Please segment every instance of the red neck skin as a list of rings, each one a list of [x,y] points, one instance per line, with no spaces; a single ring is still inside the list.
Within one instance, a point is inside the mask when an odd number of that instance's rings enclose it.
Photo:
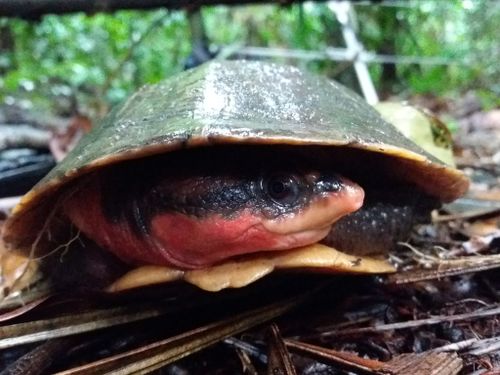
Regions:
[[[202,218],[171,211],[162,212],[151,218],[148,233],[138,233],[127,220],[112,222],[104,214],[101,203],[101,190],[99,178],[91,178],[67,199],[64,209],[71,221],[84,233],[101,247],[110,251],[126,262],[138,265],[150,264],[178,267],[184,269],[202,268],[238,255],[266,251],[276,251],[294,248],[317,242],[327,236],[333,223],[342,217],[360,208],[363,202],[364,192],[360,187],[343,178],[343,188],[336,192],[328,192],[312,198],[311,202],[298,212],[283,215],[272,219],[266,218],[247,208],[230,215],[211,214]]]

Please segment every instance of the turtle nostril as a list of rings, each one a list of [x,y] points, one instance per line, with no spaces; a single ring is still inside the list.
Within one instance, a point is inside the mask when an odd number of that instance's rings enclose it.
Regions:
[[[339,175],[333,174],[321,174],[315,183],[315,187],[314,189],[315,193],[328,192],[335,192],[340,191],[343,185],[342,180]]]

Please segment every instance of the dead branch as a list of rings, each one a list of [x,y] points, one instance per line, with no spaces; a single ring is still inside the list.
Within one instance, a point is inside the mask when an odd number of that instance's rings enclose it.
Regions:
[[[498,337],[491,338],[480,340],[473,343],[469,349],[468,353],[474,355],[479,356],[493,352],[499,351],[500,347],[500,338]]]
[[[267,374],[270,375],[276,374],[297,375],[297,373],[290,356],[277,325],[273,323],[270,327],[268,337],[269,335],[268,346],[268,361]]]
[[[371,327],[351,328],[352,329],[334,330],[325,332],[321,332],[318,336],[333,336],[348,335],[364,333],[373,333],[394,330],[420,327],[426,325],[431,325],[440,324],[446,322],[451,322],[477,319],[496,315],[500,314],[500,306],[497,306],[493,308],[477,310],[469,313],[460,314],[445,316],[437,316],[429,318],[396,323],[375,325]]]
[[[35,128],[29,125],[0,125],[0,151],[7,148],[24,147],[44,148],[47,147],[51,136],[50,131]]]
[[[432,352],[457,352],[465,349],[468,348],[477,342],[478,342],[478,339],[474,338],[473,339],[469,339],[454,343],[453,343],[439,347],[438,348],[432,349]]]
[[[397,375],[411,374],[416,375],[455,375],[462,369],[463,363],[461,359],[454,353],[442,353],[430,352],[415,354],[404,354],[396,356],[389,361],[385,362],[360,357],[353,353],[324,348],[306,343],[293,340],[284,340],[289,349],[301,355],[315,358],[321,362],[331,364],[349,371],[354,371],[361,374],[380,375],[384,374]]]

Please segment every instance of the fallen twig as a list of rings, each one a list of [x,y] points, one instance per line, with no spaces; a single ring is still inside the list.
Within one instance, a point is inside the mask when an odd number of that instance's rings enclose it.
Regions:
[[[438,280],[447,277],[494,269],[500,267],[500,255],[496,255],[474,256],[464,257],[450,260],[432,259],[427,256],[426,260],[430,261],[434,268],[432,269],[418,269],[406,271],[384,276],[383,283],[396,285],[405,284],[428,280]]]
[[[268,361],[267,374],[270,375],[278,374],[289,375],[295,375],[297,374],[294,366],[291,360],[289,353],[282,337],[276,324],[272,324],[270,328],[268,343],[269,348],[268,351]]]
[[[304,301],[305,295],[297,297],[243,313],[230,318],[201,327],[167,339],[163,340],[123,353],[77,367],[58,373],[60,375],[98,374],[118,374],[125,375],[152,372],[174,361],[185,357],[224,339],[275,318],[279,316]]]
[[[478,356],[490,353],[496,351],[500,350],[500,337],[487,338],[489,339],[477,340],[471,345],[468,351],[469,354]]]
[[[399,375],[409,374],[416,375],[453,375],[458,373],[462,368],[463,364],[461,359],[454,353],[435,353],[405,354],[399,355],[386,362],[359,357],[353,353],[333,350],[293,340],[285,340],[287,346],[292,350],[302,355],[309,356],[325,363],[331,364],[349,371],[354,371],[361,374],[380,375],[384,374]]]
[[[496,315],[500,314],[500,306],[496,305],[496,307],[467,313],[445,316],[439,316],[423,319],[387,324],[382,324],[369,327],[354,328],[338,330],[334,330],[320,333],[314,336],[322,337],[327,336],[336,336],[366,333],[371,333],[394,330],[403,329],[414,328],[426,325],[433,325],[445,322],[452,322],[473,319],[477,319]]]
[[[455,352],[463,350],[469,347],[475,343],[479,341],[475,338],[472,339],[464,340],[459,342],[453,343],[436,348],[435,348],[430,351],[435,352]]]
[[[52,134],[49,131],[35,128],[29,125],[15,124],[17,125],[0,125],[0,150],[11,148],[27,147],[40,148],[47,147]]]

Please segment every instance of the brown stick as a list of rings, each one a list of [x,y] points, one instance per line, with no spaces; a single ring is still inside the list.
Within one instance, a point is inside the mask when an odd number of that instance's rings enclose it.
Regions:
[[[495,315],[500,315],[500,308],[497,304],[495,307],[487,309],[482,309],[478,311],[474,311],[469,313],[445,316],[437,316],[429,318],[388,324],[382,324],[369,327],[365,327],[339,330],[334,330],[320,333],[316,336],[335,336],[356,334],[365,333],[371,333],[394,330],[401,329],[414,328],[426,325],[430,325],[439,324],[445,322],[451,322],[476,319],[487,317]]]

